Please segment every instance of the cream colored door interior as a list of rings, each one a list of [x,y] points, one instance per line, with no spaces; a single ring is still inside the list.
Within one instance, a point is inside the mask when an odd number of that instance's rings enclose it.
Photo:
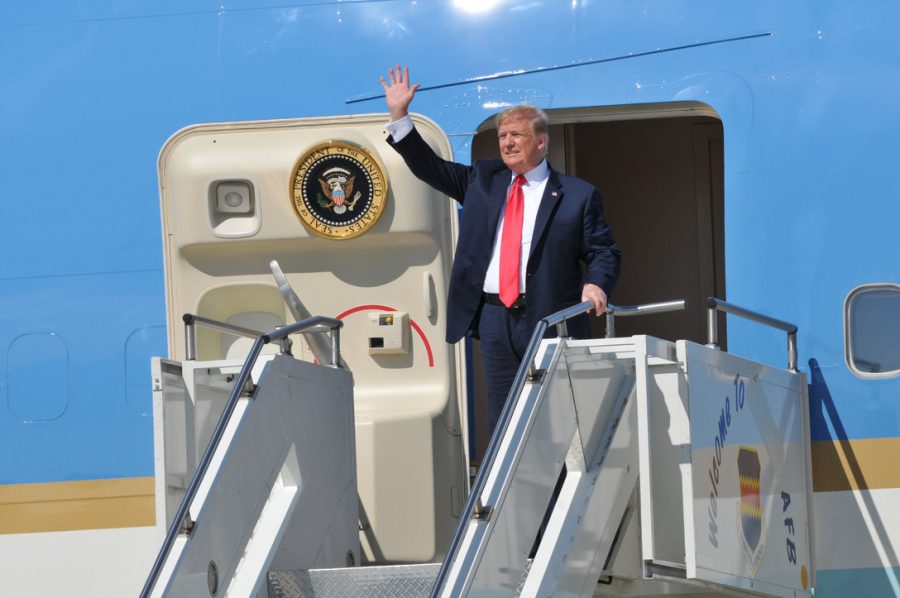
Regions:
[[[378,563],[421,562],[440,559],[450,540],[467,490],[465,359],[462,346],[444,343],[446,293],[456,236],[456,204],[414,178],[384,139],[385,115],[197,125],[178,132],[164,146],[159,161],[170,359],[185,358],[181,315],[190,313],[265,331],[293,320],[268,268],[275,258],[309,313],[342,319],[341,350],[355,383],[356,438],[362,548],[365,560]],[[210,329],[197,330],[197,359],[210,360],[242,357],[249,342]],[[416,127],[440,156],[453,157],[446,135],[432,121],[416,116]],[[299,359],[313,360],[302,338],[296,338],[293,351]]]

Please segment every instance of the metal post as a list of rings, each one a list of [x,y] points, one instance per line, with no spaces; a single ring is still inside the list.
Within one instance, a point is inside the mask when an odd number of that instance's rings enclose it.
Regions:
[[[796,372],[798,369],[797,342],[796,334],[796,330],[788,333],[788,370]]]
[[[185,361],[191,361],[196,360],[196,334],[193,316],[189,314],[184,314],[183,319],[185,326]]]
[[[331,347],[332,367],[341,368],[340,345],[340,328],[334,328],[331,332]]]
[[[707,346],[713,348],[718,348],[717,312],[716,306],[709,306],[707,312],[707,319],[708,341]]]
[[[615,332],[615,309],[609,306],[606,312],[606,338],[614,338],[616,333]]]

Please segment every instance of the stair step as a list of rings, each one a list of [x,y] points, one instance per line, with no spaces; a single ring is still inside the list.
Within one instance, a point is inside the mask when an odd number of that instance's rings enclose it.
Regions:
[[[307,570],[269,571],[268,577],[268,593],[270,598],[416,598],[429,596],[440,567],[440,563],[428,564],[377,566]]]

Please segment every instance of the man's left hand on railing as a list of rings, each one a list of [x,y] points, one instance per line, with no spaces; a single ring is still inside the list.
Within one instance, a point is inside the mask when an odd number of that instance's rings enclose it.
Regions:
[[[608,302],[606,294],[603,289],[596,285],[591,283],[586,283],[583,288],[581,301],[592,301],[594,313],[598,316],[602,315],[607,308]]]

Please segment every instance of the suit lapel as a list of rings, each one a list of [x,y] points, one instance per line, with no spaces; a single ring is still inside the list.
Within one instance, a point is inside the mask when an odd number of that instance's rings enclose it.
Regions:
[[[549,177],[537,212],[529,257],[534,254],[535,248],[540,244],[539,242],[543,237],[550,220],[550,218],[558,203],[563,198],[562,186],[557,172],[551,168]]]

